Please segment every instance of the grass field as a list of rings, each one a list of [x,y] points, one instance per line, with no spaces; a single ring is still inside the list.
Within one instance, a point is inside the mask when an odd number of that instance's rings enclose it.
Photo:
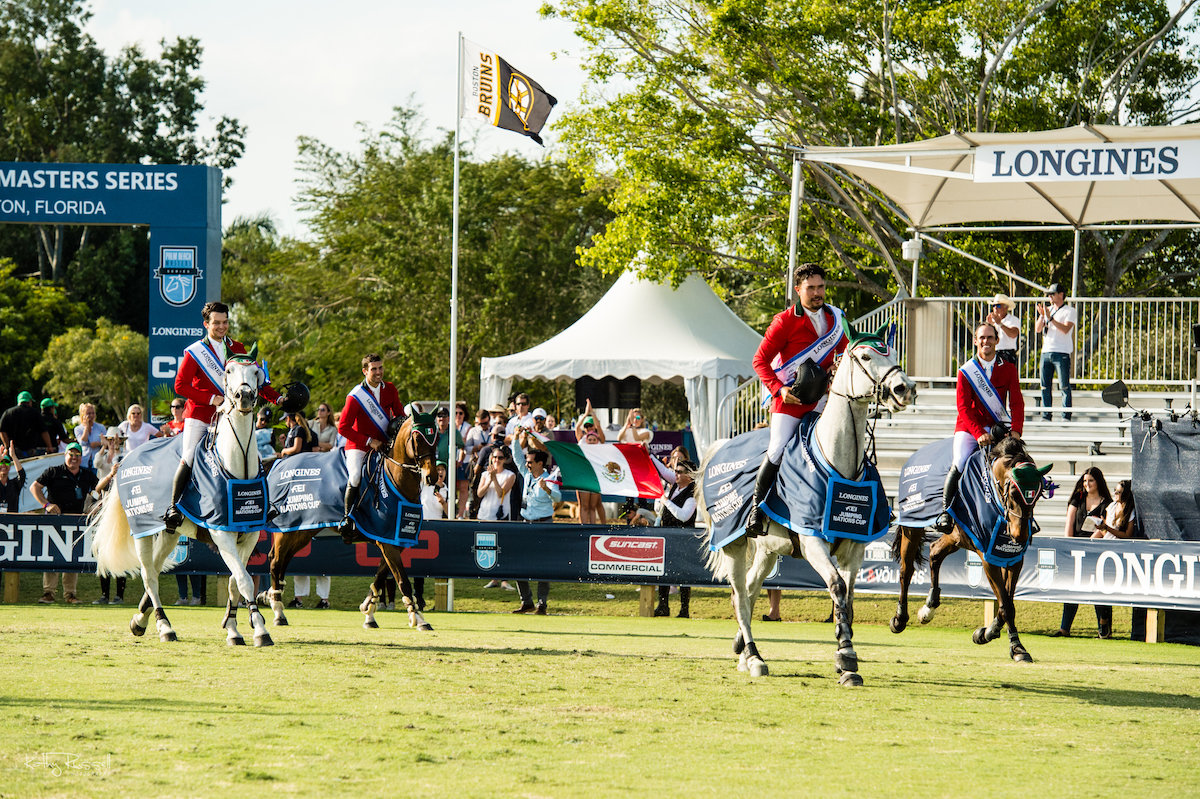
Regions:
[[[181,642],[135,639],[126,630],[132,607],[0,605],[3,638],[0,796],[209,796],[232,790],[277,796],[339,795],[558,796],[789,794],[832,796],[1139,796],[1200,790],[1198,653],[1192,646],[1041,637],[1056,625],[1058,606],[1020,605],[1030,622],[1023,639],[1037,663],[1023,666],[1009,662],[1003,640],[981,648],[970,643],[969,628],[979,624],[979,603],[949,603],[933,628],[916,626],[896,637],[883,624],[895,600],[859,598],[856,641],[866,685],[856,691],[836,686],[831,626],[812,621],[757,625],[756,633],[773,675],[757,681],[735,671],[730,638],[727,593],[700,591],[690,620],[636,618],[636,590],[626,586],[553,586],[549,617],[512,616],[515,595],[459,580],[458,613],[429,614],[435,633],[409,631],[402,613],[379,615],[383,630],[363,631],[360,614],[347,610],[291,611],[292,626],[272,629],[277,645],[266,650],[226,648],[216,607],[168,609]],[[818,619],[829,609],[827,598],[787,594],[784,617]],[[334,604],[346,608],[366,583],[335,578]],[[41,592],[30,574],[22,584],[22,599]],[[1088,630],[1090,609],[1081,608],[1076,631]]]

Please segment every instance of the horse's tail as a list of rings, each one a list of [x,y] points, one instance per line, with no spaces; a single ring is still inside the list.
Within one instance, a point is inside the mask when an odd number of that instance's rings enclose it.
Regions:
[[[101,576],[137,576],[141,568],[125,510],[115,488],[106,492],[101,501],[91,512],[86,530],[91,537],[93,554],[96,559],[97,574]]]
[[[916,554],[913,561],[914,566],[924,565],[925,560],[923,542],[924,534],[921,530],[898,525],[895,529],[895,533],[891,545],[891,558],[897,563],[901,562],[903,538],[909,537],[912,542],[910,546],[916,546]]]

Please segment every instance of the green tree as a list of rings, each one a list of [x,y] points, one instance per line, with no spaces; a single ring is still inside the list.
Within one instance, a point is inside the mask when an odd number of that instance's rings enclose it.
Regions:
[[[366,134],[360,152],[341,153],[312,140],[302,140],[301,155],[307,176],[301,195],[315,239],[309,243],[276,238],[271,228],[250,222],[226,231],[224,267],[237,335],[245,340],[259,339],[274,378],[305,379],[317,399],[337,401],[361,375],[359,363],[365,352],[380,352],[388,360],[388,372],[405,397],[444,397],[448,395],[453,142],[448,136],[430,144],[423,138],[416,112],[399,109],[392,123],[377,134]],[[585,191],[564,165],[504,155],[479,163],[466,159],[461,168],[458,347],[459,397],[476,397],[479,357],[505,354],[529,347],[572,323],[602,294],[610,281],[594,270],[576,267],[576,251],[601,231],[609,216],[601,190]]]
[[[70,326],[82,324],[88,317],[86,305],[69,299],[61,287],[21,279],[15,275],[16,265],[6,259],[0,259],[0,396],[6,405],[22,390],[41,391],[41,384],[32,380],[30,376],[33,368],[46,351],[47,345],[54,335]]]
[[[135,402],[148,403],[142,392],[147,382],[148,337],[101,317],[93,327],[72,327],[51,339],[42,358],[32,369],[35,378],[45,379],[45,390],[63,405],[74,406],[86,401],[97,404],[98,418],[124,420],[128,406]]]
[[[959,130],[1016,131],[1091,122],[1166,124],[1193,113],[1197,60],[1191,37],[1193,0],[1172,15],[1162,0],[1032,0],[998,3],[993,0],[842,0],[553,0],[542,12],[572,20],[588,48],[585,64],[593,86],[581,108],[557,122],[574,167],[591,182],[611,183],[614,220],[583,255],[581,263],[610,272],[624,270],[639,253],[648,253],[646,272],[679,278],[685,270],[697,269],[727,286],[738,310],[756,322],[781,304],[791,157],[785,146],[881,144],[927,138]],[[799,257],[832,267],[835,283],[866,293],[849,305],[874,304],[908,283],[907,268],[898,258],[906,224],[876,192],[834,170],[808,170]],[[1061,243],[1024,237],[993,245],[997,259],[1042,280],[1061,266]],[[927,270],[930,292],[1002,286],[976,267],[935,253]],[[1139,260],[1140,240],[1115,255],[1113,277]]]
[[[83,28],[90,17],[86,0],[14,0],[0,4],[0,85],[4,86],[4,100],[0,105],[0,159],[13,161],[207,164],[230,170],[243,153],[245,129],[237,120],[223,116],[215,121],[211,135],[202,135],[204,81],[199,72],[203,51],[198,39],[187,37],[161,41],[161,56],[153,59],[132,45],[110,59]],[[145,282],[146,236],[111,228],[39,225],[32,231],[33,247],[29,243],[30,230],[16,225],[3,232],[0,247],[20,260],[22,272],[67,283],[73,296],[91,301],[98,312],[119,312],[128,305],[129,292]],[[118,288],[91,295],[98,279],[93,270],[73,282],[73,266],[90,246],[102,250],[102,257],[134,258],[135,265],[117,268],[109,261],[109,281]]]

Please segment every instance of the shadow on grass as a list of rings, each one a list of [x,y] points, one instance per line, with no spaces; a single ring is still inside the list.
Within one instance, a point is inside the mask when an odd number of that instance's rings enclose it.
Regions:
[[[127,697],[116,699],[84,698],[48,698],[43,696],[31,697],[8,696],[0,695],[0,708],[31,708],[45,711],[47,708],[86,711],[128,713],[134,706],[138,712],[194,713],[208,715],[216,713],[237,715],[274,716],[279,714],[270,709],[252,710],[223,701],[215,702],[191,701],[177,697],[155,697],[139,696],[135,701]]]
[[[1115,707],[1186,709],[1191,710],[1200,709],[1200,696],[1142,690],[1070,685],[1023,684],[1006,681],[997,683],[989,681],[957,680],[948,678],[915,680],[893,677],[888,681],[897,684],[910,684],[917,690],[927,690],[931,685],[970,692],[996,688],[1043,697],[1063,697],[1085,704]]]

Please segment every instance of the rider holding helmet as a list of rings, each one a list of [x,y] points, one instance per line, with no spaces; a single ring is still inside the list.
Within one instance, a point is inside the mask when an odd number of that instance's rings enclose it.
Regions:
[[[804,264],[796,271],[795,286],[798,301],[794,306],[776,315],[767,330],[753,360],[753,367],[772,399],[770,422],[770,443],[758,473],[746,533],[752,537],[764,533],[764,521],[759,505],[766,497],[777,475],[785,447],[794,436],[804,415],[822,408],[835,357],[846,349],[848,340],[842,328],[842,315],[840,310],[825,303],[825,271],[817,264]]]
[[[175,395],[188,399],[184,411],[183,429],[180,434],[181,462],[175,475],[172,490],[172,501],[163,516],[168,531],[173,533],[184,520],[177,506],[190,480],[196,447],[212,421],[218,406],[224,402],[224,371],[227,360],[234,355],[247,355],[246,348],[239,342],[229,338],[228,306],[220,302],[207,302],[203,308],[202,313],[206,336],[187,347],[174,384]],[[264,384],[259,389],[259,396],[271,403],[279,403],[281,397],[270,385]]]
[[[956,398],[958,413],[953,444],[953,463],[943,486],[943,509],[932,527],[939,532],[950,532],[954,523],[948,511],[957,496],[962,472],[969,458],[978,447],[989,445],[1007,433],[1018,439],[1023,429],[1024,405],[1015,364],[996,358],[997,331],[991,323],[983,323],[975,331],[976,355],[961,366],[957,375]],[[1011,413],[1005,410],[1006,403]]]
[[[338,433],[346,439],[345,455],[348,472],[348,482],[344,499],[344,516],[337,529],[346,544],[354,543],[356,536],[356,526],[350,514],[359,496],[362,466],[369,452],[380,449],[387,444],[389,426],[393,419],[404,419],[406,415],[400,401],[395,385],[384,380],[384,368],[382,356],[371,352],[362,359],[362,372],[365,379],[348,393],[338,424]]]

